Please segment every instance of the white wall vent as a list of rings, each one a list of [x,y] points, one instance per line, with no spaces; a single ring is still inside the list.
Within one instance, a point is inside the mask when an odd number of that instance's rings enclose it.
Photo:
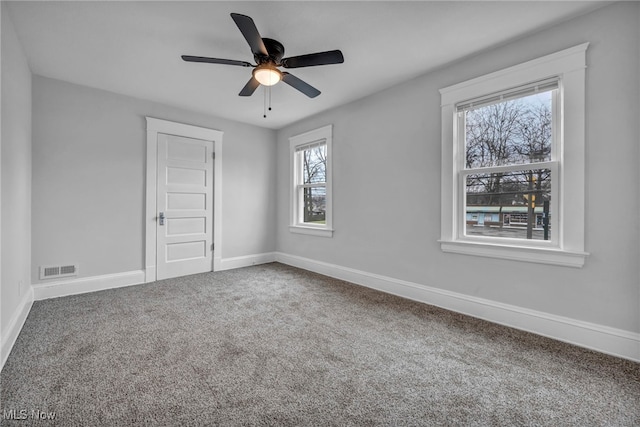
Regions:
[[[40,279],[60,278],[61,277],[76,276],[78,273],[78,265],[76,264],[74,265],[50,266],[40,266]]]

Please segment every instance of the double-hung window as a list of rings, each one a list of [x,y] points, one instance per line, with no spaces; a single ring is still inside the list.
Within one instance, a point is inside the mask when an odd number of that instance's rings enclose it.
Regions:
[[[584,250],[584,120],[585,62],[587,43],[579,46],[446,88],[442,89],[442,206],[441,245],[442,251],[524,261],[581,267],[587,254]]]
[[[521,239],[554,243],[558,241],[558,215],[553,215],[558,194],[558,175],[557,134],[561,120],[559,112],[559,79],[554,78],[511,89],[489,97],[458,104],[456,108],[456,118],[463,156],[459,159],[463,162],[459,169],[461,199],[461,235],[472,241],[494,241],[498,243],[506,239],[516,242]]]
[[[331,163],[332,125],[318,129],[290,138],[291,172],[291,212],[290,231],[298,233],[316,235],[328,237],[332,236]]]

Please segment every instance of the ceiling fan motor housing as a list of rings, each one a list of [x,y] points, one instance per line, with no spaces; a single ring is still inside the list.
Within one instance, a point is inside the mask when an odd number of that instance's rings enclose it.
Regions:
[[[261,38],[269,55],[266,57],[260,54],[254,54],[254,58],[257,64],[262,64],[266,62],[272,62],[275,64],[279,64],[285,52],[284,46],[279,42],[275,40],[267,38]]]

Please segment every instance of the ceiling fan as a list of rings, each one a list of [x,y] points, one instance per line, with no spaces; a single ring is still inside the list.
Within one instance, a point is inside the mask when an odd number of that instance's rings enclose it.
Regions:
[[[256,65],[243,61],[195,56],[182,55],[183,61],[209,63],[247,67],[254,67],[251,78],[240,92],[238,96],[251,96],[260,84],[267,86],[273,86],[281,80],[311,98],[318,96],[322,92],[286,71],[279,71],[278,66],[286,69],[344,63],[344,58],[341,50],[335,50],[284,58],[284,46],[276,40],[261,37],[252,18],[241,14],[231,13],[232,18],[250,46]]]

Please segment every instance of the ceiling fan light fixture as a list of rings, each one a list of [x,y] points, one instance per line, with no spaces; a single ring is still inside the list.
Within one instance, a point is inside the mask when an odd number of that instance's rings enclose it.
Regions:
[[[276,84],[282,80],[282,73],[278,69],[271,65],[267,64],[263,64],[256,67],[253,71],[253,75],[256,80],[261,84],[265,86],[272,86]]]

